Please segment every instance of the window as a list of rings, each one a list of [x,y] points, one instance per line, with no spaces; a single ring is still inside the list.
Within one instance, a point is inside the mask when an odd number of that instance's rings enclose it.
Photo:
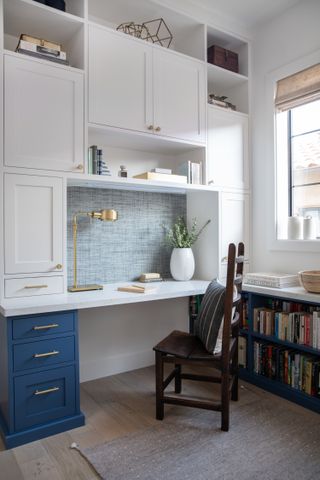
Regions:
[[[320,90],[320,65],[316,65],[308,69],[281,80],[277,82],[277,91],[275,103],[276,109],[277,161],[277,203],[278,211],[277,234],[278,238],[287,238],[287,221],[289,216],[313,217],[314,237],[320,237]]]

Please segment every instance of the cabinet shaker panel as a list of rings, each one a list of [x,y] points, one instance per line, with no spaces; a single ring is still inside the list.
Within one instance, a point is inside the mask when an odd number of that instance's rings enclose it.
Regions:
[[[82,73],[76,72],[56,66],[10,55],[5,55],[5,113],[4,117],[5,127],[5,165],[10,166],[48,170],[81,172],[83,169],[84,153],[83,78]]]
[[[5,274],[13,274],[36,273],[61,271],[63,248],[62,250],[63,236],[62,179],[54,177],[45,177],[11,174],[5,174]]]

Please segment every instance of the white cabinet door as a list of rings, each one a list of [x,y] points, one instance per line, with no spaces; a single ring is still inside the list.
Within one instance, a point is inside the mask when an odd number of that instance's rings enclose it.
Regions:
[[[208,106],[208,141],[207,164],[207,183],[211,183],[217,186],[237,188],[245,189],[249,188],[248,142],[248,116],[238,112],[226,111],[221,108]]]
[[[5,165],[48,170],[75,171],[82,171],[84,158],[83,132],[84,128],[83,101],[83,74],[23,57],[5,55]]]
[[[205,67],[202,63],[192,59],[186,58],[168,50],[154,49],[154,120],[155,132],[161,135],[168,136],[190,141],[201,142],[205,142],[205,107],[206,103],[205,92]]]
[[[53,272],[62,271],[63,235],[63,202],[62,179],[54,177],[47,177],[11,174],[5,174],[4,200],[5,206],[5,233],[4,237],[5,247],[5,274],[15,274]]]
[[[152,123],[152,46],[145,42],[139,42],[135,40],[121,35],[116,32],[111,32],[103,28],[90,25],[89,30],[89,122],[104,125],[152,133],[152,129],[148,130]]]
[[[245,247],[245,260],[249,259],[250,251],[249,238],[250,240],[249,229],[249,194],[221,192],[220,219],[220,230],[221,234],[220,247],[221,256],[220,260],[221,264],[227,263],[228,245],[235,242],[236,246],[239,242],[243,242]]]

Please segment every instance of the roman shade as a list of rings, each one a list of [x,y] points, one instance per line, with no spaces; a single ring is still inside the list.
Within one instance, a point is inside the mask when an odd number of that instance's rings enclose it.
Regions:
[[[310,102],[315,100],[320,99],[320,63],[277,81],[276,91],[275,106],[278,111],[285,111]]]

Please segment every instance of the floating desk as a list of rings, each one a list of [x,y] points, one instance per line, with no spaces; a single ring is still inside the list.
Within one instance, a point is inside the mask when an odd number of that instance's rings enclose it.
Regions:
[[[147,293],[120,292],[116,288],[133,283],[125,282],[105,285],[103,290],[23,298],[9,299],[2,302],[0,310],[0,424],[6,446],[10,448],[76,427],[84,425],[84,417],[80,410],[79,379],[78,310],[83,309],[129,304],[186,297],[203,294],[210,282],[194,280],[186,282],[168,281],[150,284],[154,289]]]

